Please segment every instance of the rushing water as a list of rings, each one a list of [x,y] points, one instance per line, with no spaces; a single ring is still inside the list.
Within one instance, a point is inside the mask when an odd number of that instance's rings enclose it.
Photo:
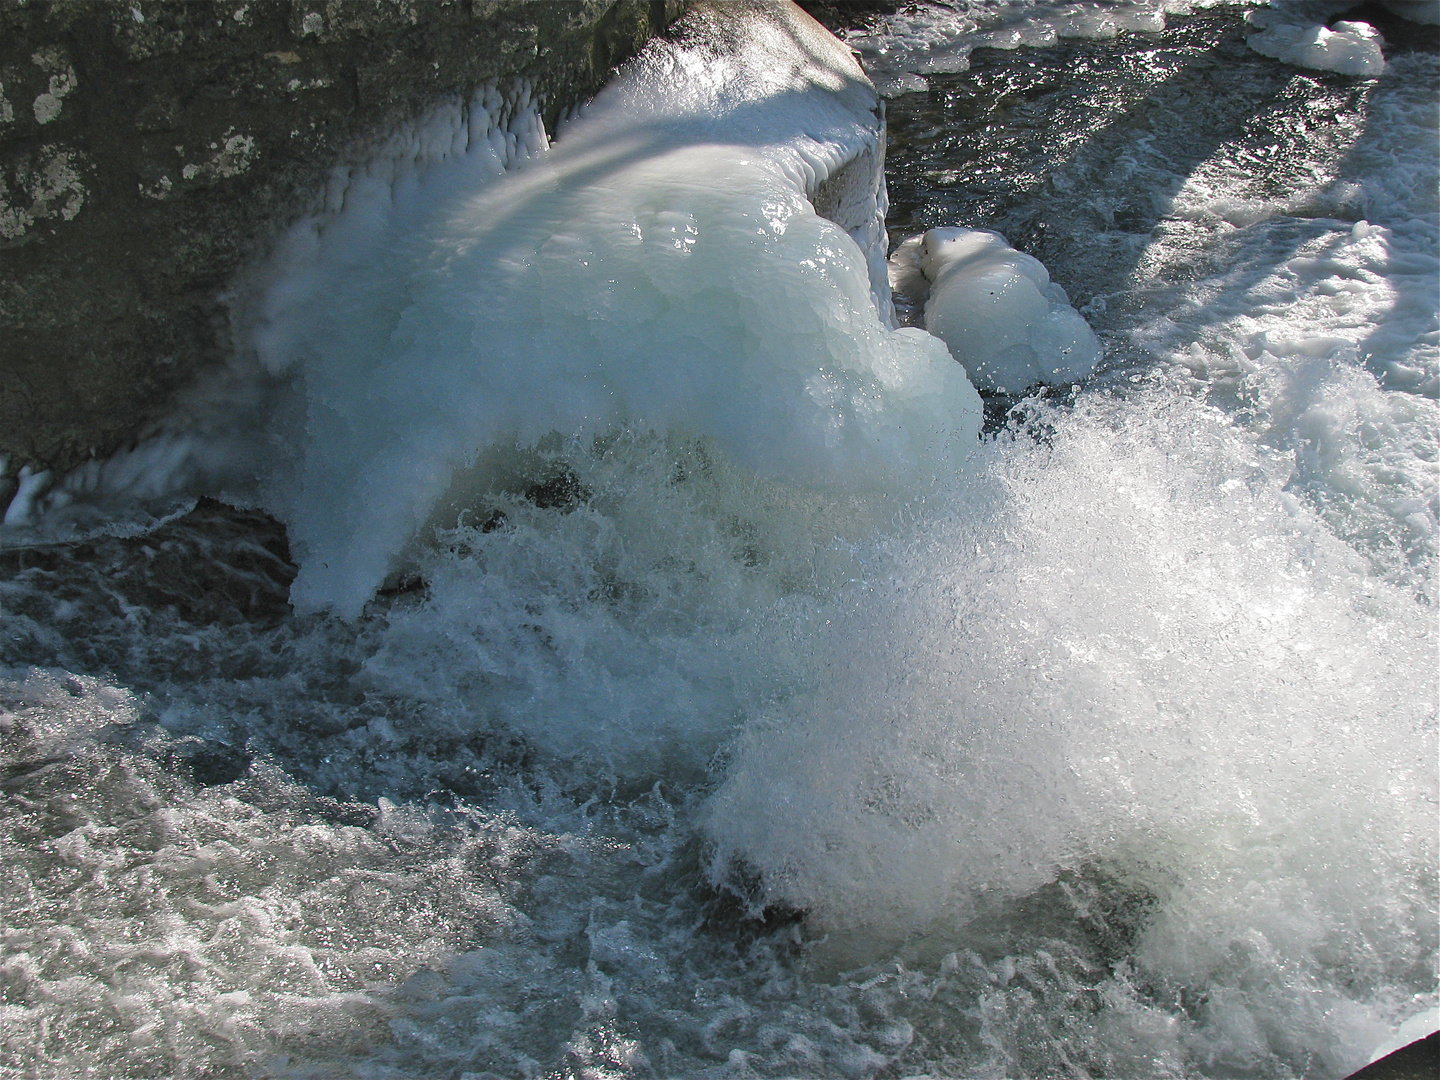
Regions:
[[[888,103],[891,240],[946,224],[994,228],[1045,263],[1106,344],[1104,367],[1081,387],[986,400],[983,438],[978,406],[920,338],[873,322],[864,258],[788,193],[778,156],[742,179],[729,158],[669,156],[669,200],[722,176],[740,196],[696,223],[659,204],[624,208],[678,260],[736,217],[753,183],[788,239],[662,281],[618,247],[588,286],[585,230],[653,177],[603,171],[569,203],[565,251],[514,279],[553,305],[501,313],[567,399],[502,401],[523,432],[470,459],[428,519],[435,540],[397,547],[384,531],[416,489],[357,468],[358,502],[303,478],[394,445],[449,461],[421,390],[383,381],[350,442],[305,448],[252,498],[288,521],[208,500],[156,527],[6,548],[0,594],[1,1069],[15,1076],[1341,1076],[1437,1006],[1436,694],[1437,56],[1394,50],[1378,80],[1300,70],[1248,51],[1237,14],[1200,12],[1143,32],[972,55]],[[405,273],[413,308],[463,309],[468,299],[443,273],[488,240],[449,216],[467,241],[420,274],[404,248],[359,290],[372,299]],[[904,398],[840,411],[863,434],[818,440],[787,356],[842,356],[828,401]],[[390,552],[389,577],[358,620],[336,617],[361,587],[322,573],[350,529]],[[636,355],[671,356],[695,398],[669,396],[666,364],[626,369],[587,313],[633,321],[663,308],[678,320],[624,339]],[[728,326],[741,329],[715,346],[759,358],[726,383],[687,363],[687,327]],[[342,410],[354,370],[327,358],[334,336],[298,356],[315,400]],[[597,379],[633,410],[659,409],[658,429],[611,412],[587,429]],[[938,399],[966,455],[885,434],[933,430]],[[763,260],[806,246],[828,253],[812,279]],[[475,311],[507,295],[487,279]],[[439,320],[415,331],[449,349]],[[938,35],[953,11],[920,16]]]

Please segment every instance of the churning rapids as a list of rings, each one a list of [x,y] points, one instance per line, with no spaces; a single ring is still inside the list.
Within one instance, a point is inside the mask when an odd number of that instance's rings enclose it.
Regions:
[[[1358,75],[1293,67],[1246,45],[1245,8],[958,4],[890,16],[850,39],[887,100],[820,28],[777,6],[700,6],[561,129],[552,147],[523,88],[486,88],[335,175],[325,200],[235,292],[238,359],[141,447],[57,482],[27,474],[7,514],[0,595],[0,1071],[9,1076],[574,1077],[1338,1077],[1437,1024],[1436,332],[1438,55],[1392,43]],[[1027,256],[982,242],[1040,307],[1104,346],[1098,370],[980,396],[907,295],[889,299],[880,106],[889,113],[890,244],[948,225],[997,230]],[[1371,36],[1282,26],[1288,39],[1370,48]],[[1014,354],[1054,374],[1030,330]]]

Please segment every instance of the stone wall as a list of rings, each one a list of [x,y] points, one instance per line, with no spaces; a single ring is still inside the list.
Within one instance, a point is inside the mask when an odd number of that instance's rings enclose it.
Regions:
[[[330,167],[446,96],[467,93],[487,80],[530,80],[546,102],[547,129],[563,108],[595,92],[615,67],[679,14],[684,0],[118,0],[5,0],[0,5],[0,447],[12,475],[21,464],[62,470],[130,443],[166,411],[176,392],[225,355],[227,323],[220,293],[283,225],[307,210]]]

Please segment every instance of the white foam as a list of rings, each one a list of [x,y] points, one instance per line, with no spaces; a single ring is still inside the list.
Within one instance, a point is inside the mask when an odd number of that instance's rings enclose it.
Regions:
[[[1269,973],[1278,1003],[1326,965],[1320,941],[1341,926],[1362,953],[1378,947],[1403,966],[1405,934],[1356,891],[1400,889],[1435,858],[1435,723],[1430,677],[1435,642],[1432,613],[1402,592],[1367,576],[1367,566],[1284,490],[1288,466],[1215,411],[1163,388],[1126,404],[1088,393],[1043,446],[1023,440],[990,445],[993,472],[956,492],[948,512],[872,556],[870,580],[807,626],[813,678],[781,704],[752,714],[707,814],[721,878],[733,859],[761,872],[768,901],[803,908],[834,932],[841,963],[937,935],[941,942],[988,897],[1023,894],[1090,859],[1120,860],[1168,898],[1137,952],[1150,978],[1227,986],[1226,955],[1252,934],[1283,959]],[[1375,800],[1376,785],[1405,795]]]

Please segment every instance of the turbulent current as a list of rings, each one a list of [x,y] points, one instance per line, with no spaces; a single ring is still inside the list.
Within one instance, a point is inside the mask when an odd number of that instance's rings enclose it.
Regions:
[[[0,1074],[19,1077],[1339,1077],[1439,1025],[1437,1010],[1437,395],[1440,391],[1437,51],[1420,29],[1356,73],[1297,67],[1248,46],[1244,7],[957,5],[910,8],[849,38],[886,99],[821,29],[778,7],[701,5],[550,139],[523,88],[486,88],[337,174],[321,202],[234,291],[239,355],[147,444],[46,487],[28,475],[6,518],[0,591]],[[1104,349],[1095,373],[1058,386],[980,394],[886,278],[888,246],[951,225],[992,230],[1037,260]],[[1374,38],[1337,30],[1348,57]],[[1287,41],[1331,39],[1285,22]]]

